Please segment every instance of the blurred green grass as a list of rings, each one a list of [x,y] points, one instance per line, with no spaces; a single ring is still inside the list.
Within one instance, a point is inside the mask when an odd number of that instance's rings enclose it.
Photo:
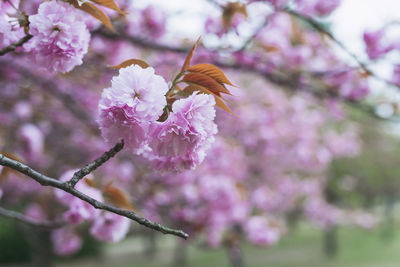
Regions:
[[[381,230],[368,231],[357,228],[338,228],[338,241],[339,251],[335,258],[330,259],[323,253],[323,232],[304,224],[291,234],[284,238],[275,246],[267,248],[248,245],[243,246],[245,266],[252,267],[263,267],[267,266],[282,267],[362,267],[400,267],[400,227],[392,231],[390,239],[383,239]],[[110,266],[114,267],[135,266],[155,267],[160,266],[175,266],[172,262],[176,237],[162,237],[158,242],[159,248],[157,253],[149,259],[142,252],[143,238],[130,238],[118,244],[106,245],[101,256],[95,259],[91,258],[74,261],[60,263],[55,266]],[[211,250],[200,248],[191,244],[188,249],[188,266],[192,267],[209,266],[230,266],[226,251],[222,249]]]

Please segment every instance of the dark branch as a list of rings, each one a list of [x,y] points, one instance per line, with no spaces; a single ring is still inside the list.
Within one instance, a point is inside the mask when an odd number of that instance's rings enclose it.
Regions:
[[[320,100],[329,99],[335,99],[344,103],[367,114],[373,118],[386,121],[399,122],[399,117],[395,116],[388,118],[383,118],[377,115],[374,110],[373,106],[352,100],[339,95],[337,91],[330,91],[323,88],[316,88],[315,86],[307,85],[302,85],[300,88],[298,82],[295,78],[296,75],[289,72],[287,73],[272,73],[260,70],[261,69],[254,68],[239,64],[231,63],[233,64],[216,61],[212,62],[218,66],[222,68],[228,68],[245,72],[247,72],[259,75],[268,81],[280,86],[285,89],[286,88],[292,90],[297,90],[300,92],[304,92],[309,94]]]
[[[317,31],[325,35],[341,48],[341,49],[351,57],[363,71],[378,80],[387,84],[395,87],[400,88],[400,86],[397,84],[378,75],[369,68],[366,63],[362,62],[357,56],[357,55],[352,52],[339,40],[319,22],[313,18],[304,14],[299,13],[293,10],[285,7],[282,11],[305,22]]]
[[[111,158],[115,156],[118,152],[122,150],[124,146],[124,142],[122,139],[121,141],[108,151],[104,152],[104,154],[89,164],[82,168],[78,171],[74,173],[73,177],[68,181],[66,183],[67,186],[74,187],[78,181],[99,167]]]
[[[39,221],[24,215],[24,214],[14,211],[6,209],[2,207],[0,207],[0,216],[13,219],[20,222],[36,227],[50,229],[59,228],[65,225],[66,223],[62,221],[57,222],[57,221],[51,222],[53,221]]]
[[[10,52],[16,51],[15,50],[16,48],[21,46],[25,43],[29,41],[33,36],[29,34],[25,36],[17,42],[9,45],[10,46],[4,47],[4,48],[0,50],[0,56],[2,56]]]
[[[96,208],[112,212],[128,218],[133,220],[149,228],[160,232],[165,234],[169,234],[177,236],[187,239],[189,235],[181,230],[177,230],[166,227],[154,222],[148,220],[138,215],[134,212],[127,210],[118,208],[104,203],[96,200],[85,194],[67,185],[67,184],[53,178],[44,175],[34,170],[28,166],[20,162],[11,159],[0,153],[0,165],[11,168],[30,177],[38,182],[44,186],[51,186],[62,190],[69,193],[74,196],[79,198]]]
[[[325,35],[335,43],[349,55],[353,58],[362,69],[368,73],[370,73],[370,71],[364,63],[342,43],[342,42],[335,38],[335,36],[329,31],[320,23],[313,18],[304,14],[302,14],[288,8],[284,8],[282,11],[303,21],[310,25],[313,28],[317,31]]]

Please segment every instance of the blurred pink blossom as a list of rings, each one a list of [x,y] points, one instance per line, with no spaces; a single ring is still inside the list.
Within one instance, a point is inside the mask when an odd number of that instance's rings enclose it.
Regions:
[[[53,249],[56,254],[62,256],[66,256],[71,255],[77,251],[81,248],[83,242],[81,237],[75,233],[73,229],[68,227],[64,227],[59,229],[52,231],[51,236],[51,240],[53,244]]]
[[[104,212],[101,216],[97,217],[90,228],[90,232],[93,236],[99,240],[104,241],[113,242],[117,242],[124,238],[129,231],[130,223],[130,219],[113,213],[108,212]]]
[[[30,25],[29,32],[33,37],[24,47],[31,54],[38,66],[46,68],[50,72],[54,72],[58,71],[63,73],[71,71],[76,66],[82,64],[82,58],[87,52],[90,38],[90,34],[86,27],[85,23],[83,22],[81,14],[78,10],[68,3],[57,0],[43,2],[39,7],[38,14],[29,16]]]

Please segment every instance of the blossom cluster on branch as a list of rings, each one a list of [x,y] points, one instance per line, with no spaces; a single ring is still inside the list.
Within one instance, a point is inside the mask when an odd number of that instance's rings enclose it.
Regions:
[[[211,246],[227,244],[238,228],[255,245],[272,245],[287,231],[286,217],[299,212],[322,228],[345,222],[361,225],[359,217],[370,219],[362,227],[373,227],[374,219],[368,214],[346,210],[329,203],[324,194],[330,161],[338,157],[356,155],[361,150],[356,124],[347,122],[343,102],[361,109],[372,109],[363,102],[370,91],[370,80],[375,74],[361,60],[355,68],[336,55],[333,45],[341,44],[318,20],[330,14],[340,5],[340,1],[307,0],[229,1],[205,1],[204,5],[213,10],[203,20],[203,42],[198,41],[191,47],[185,38],[177,38],[168,26],[171,15],[157,5],[137,4],[128,0],[105,1],[49,0],[0,0],[0,154],[51,177],[57,177],[52,187],[45,187],[23,175],[31,172],[0,166],[0,205],[21,210],[20,222],[26,216],[35,221],[63,221],[51,234],[55,254],[72,255],[82,246],[82,230],[88,230],[97,240],[115,242],[125,238],[132,226],[128,217],[152,229],[186,238],[187,234],[166,228],[140,216],[184,230],[191,236],[203,238]],[[384,30],[365,32],[366,55],[373,62],[399,49],[398,43],[386,40]],[[110,145],[123,144],[117,152],[98,158]],[[397,85],[400,75],[396,65],[393,79],[387,80]],[[254,31],[249,37],[249,25]]]

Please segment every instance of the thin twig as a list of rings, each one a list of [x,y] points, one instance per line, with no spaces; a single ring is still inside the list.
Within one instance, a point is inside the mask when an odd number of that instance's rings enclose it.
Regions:
[[[359,59],[357,55],[349,50],[343,43],[339,40],[319,22],[313,18],[304,14],[300,13],[288,8],[284,8],[282,11],[299,19],[307,23],[316,30],[321,33],[325,35],[335,43],[346,53],[351,57],[364,72],[378,80],[387,84],[395,87],[400,88],[399,85],[378,75],[369,68],[366,63]]]
[[[272,73],[255,68],[249,67],[241,64],[217,62],[213,62],[220,67],[233,69],[251,73],[259,75],[268,81],[285,88],[296,90],[310,94],[316,98],[321,100],[329,98],[338,100],[365,113],[373,118],[378,119],[382,121],[386,121],[399,122],[399,116],[394,116],[390,118],[384,118],[377,115],[374,110],[373,106],[352,100],[339,95],[339,93],[334,91],[324,90],[321,88],[314,88],[314,86],[308,85],[304,85],[301,87],[298,86],[298,81],[292,77],[297,75],[290,73]]]
[[[13,219],[20,222],[33,226],[41,228],[51,229],[63,227],[66,223],[67,222],[61,221],[39,221],[29,217],[21,213],[3,208],[4,207],[0,207],[0,216]]]
[[[135,212],[115,207],[96,200],[89,196],[79,191],[74,188],[69,186],[65,183],[55,179],[47,176],[38,172],[26,165],[20,162],[11,159],[0,153],[0,165],[8,167],[13,169],[30,177],[38,182],[44,186],[49,186],[57,188],[69,193],[74,196],[79,198],[96,208],[112,212],[131,219],[144,226],[162,233],[173,235],[187,239],[189,235],[181,230],[172,229],[151,221],[139,216]]]
[[[118,152],[122,150],[124,146],[124,142],[122,139],[121,141],[108,151],[104,152],[103,155],[98,158],[89,164],[77,171],[69,181],[65,182],[67,186],[74,187],[80,179],[92,172],[103,164],[111,158],[115,156]]]
[[[9,45],[10,46],[4,47],[4,48],[0,50],[0,56],[2,56],[10,52],[16,51],[15,50],[16,48],[21,46],[30,40],[33,36],[29,34],[25,36],[17,42]]]

